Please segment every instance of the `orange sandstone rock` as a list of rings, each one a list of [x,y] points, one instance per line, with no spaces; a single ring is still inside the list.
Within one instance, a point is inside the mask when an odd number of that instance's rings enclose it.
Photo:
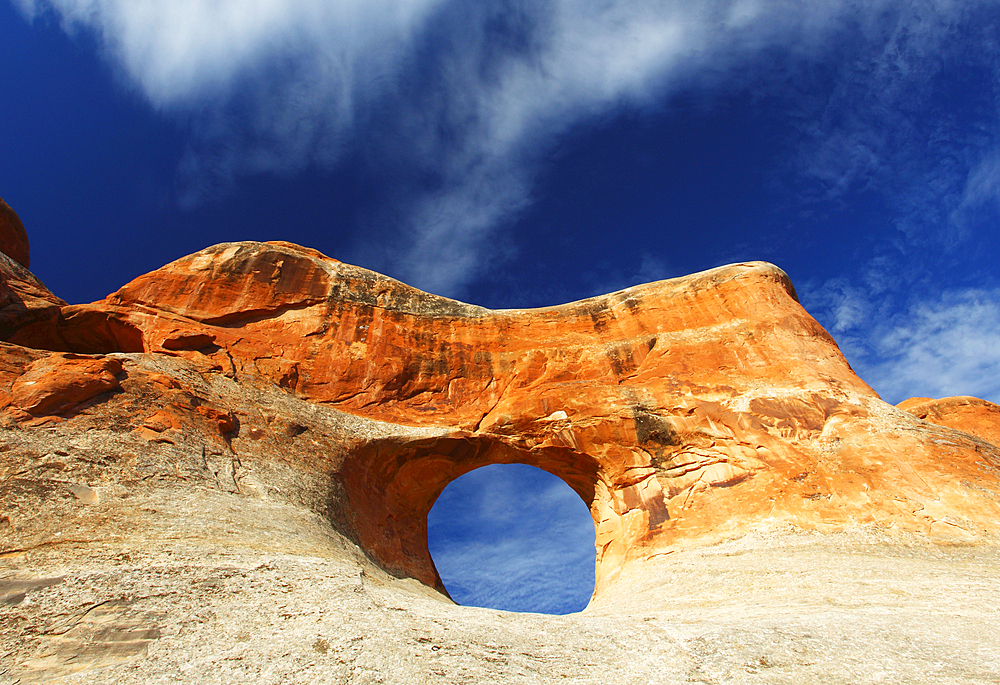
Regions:
[[[563,478],[591,508],[597,534],[597,593],[604,591],[624,567],[665,552],[727,539],[776,523],[825,532],[861,523],[913,531],[941,540],[972,540],[1000,534],[1000,451],[886,404],[854,373],[827,332],[802,308],[785,273],[761,262],[736,264],[564,305],[531,310],[489,310],[424,293],[392,279],[287,243],[242,242],[214,246],[134,280],[102,302],[59,309],[58,316],[26,322],[5,337],[12,344],[43,350],[93,354],[126,353],[126,358],[160,365],[123,383],[123,394],[107,399],[118,420],[143,442],[201,440],[204,463],[216,449],[215,480],[240,493],[236,464],[252,463],[271,474],[294,472],[291,499],[316,505],[387,570],[441,587],[426,545],[426,515],[445,485],[464,473],[486,464],[519,462],[538,466]],[[314,407],[308,414],[271,407],[262,421],[255,393],[278,391]],[[354,427],[325,442],[318,439],[316,416],[356,416]],[[48,411],[26,399],[19,379],[10,406]],[[229,388],[213,400],[208,388]]]
[[[53,319],[59,316],[61,309],[66,303],[54,295],[26,268],[7,255],[0,252],[0,339],[6,339],[17,331],[36,322],[46,322],[42,325],[49,328]]]
[[[99,395],[117,389],[120,385],[115,375],[123,369],[120,360],[104,357],[93,358],[74,355],[59,354],[43,358],[31,364],[13,384],[11,391],[11,405],[34,416],[62,414]]]
[[[897,405],[901,409],[929,422],[969,433],[996,446],[1000,446],[1000,406],[976,397],[960,396],[940,399],[922,398],[910,398]]]

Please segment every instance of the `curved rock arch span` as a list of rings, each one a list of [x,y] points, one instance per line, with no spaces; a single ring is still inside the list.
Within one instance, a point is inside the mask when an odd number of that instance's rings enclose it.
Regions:
[[[386,569],[396,574],[414,578],[441,591],[445,590],[428,550],[427,533],[427,516],[444,489],[456,479],[479,468],[496,464],[525,464],[539,468],[559,478],[573,490],[589,508],[597,530],[608,527],[610,517],[621,518],[611,507],[611,488],[597,461],[585,454],[564,447],[549,447],[538,450],[528,450],[496,438],[467,434],[446,437],[409,440],[390,438],[367,443],[349,456],[340,475],[349,505],[343,516],[349,523],[349,530],[363,548]],[[601,576],[603,571],[598,560],[596,575]]]
[[[820,531],[870,522],[950,539],[995,535],[1000,527],[1000,453],[993,443],[931,424],[886,403],[854,373],[830,336],[801,306],[786,274],[763,262],[737,264],[546,309],[492,311],[418,291],[391,279],[291,244],[242,242],[214,246],[138,278],[99,303],[67,306],[49,293],[24,267],[3,256],[8,305],[3,316],[7,421],[30,426],[102,402],[122,405],[115,423],[154,445],[179,442],[171,431],[210,432],[214,447],[202,447],[201,462],[218,484],[242,494],[239,466],[293,483],[284,496],[326,512],[386,569],[441,588],[426,549],[426,513],[448,481],[477,466],[515,461],[541,467],[566,481],[589,504],[596,526],[598,596],[627,566],[666,552],[724,540],[776,522]],[[307,404],[315,414],[357,416],[353,428],[329,436],[329,453],[291,461],[286,442],[262,416],[253,388]],[[213,453],[232,464],[209,468]],[[253,492],[286,492],[262,483]]]
[[[915,399],[893,408],[856,376],[828,334],[803,310],[785,273],[768,263],[738,264],[542,310],[491,311],[423,293],[391,279],[286,243],[235,243],[211,247],[137,279],[99,303],[66,306],[29,272],[26,254],[0,258],[0,629],[14,677],[27,682],[86,672],[90,682],[135,683],[184,678],[194,683],[261,679],[351,682],[521,682],[668,682],[736,676],[834,682],[972,680],[997,671],[995,582],[1000,534],[1000,407],[975,398]],[[473,610],[446,602],[426,547],[426,513],[448,481],[479,466],[512,461],[537,466],[564,479],[590,506],[596,529],[596,587],[584,613],[557,617]]]

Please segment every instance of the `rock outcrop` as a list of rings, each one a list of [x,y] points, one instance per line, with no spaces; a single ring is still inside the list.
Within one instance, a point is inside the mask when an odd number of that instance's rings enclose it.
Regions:
[[[0,253],[0,339],[6,339],[21,328],[43,320],[47,321],[58,317],[66,303],[54,295],[26,268],[5,254]]]
[[[939,399],[923,398],[910,398],[896,406],[926,421],[958,430],[975,436],[995,446],[1000,446],[1000,406],[975,397],[962,396]]]
[[[29,584],[55,607],[62,581],[25,577],[88,570],[131,590],[111,598],[116,636],[92,664],[72,649],[93,638],[92,607],[71,622],[78,641],[54,641],[29,626],[48,615],[28,613],[7,626],[23,678],[84,668],[114,669],[159,644],[169,622],[158,603],[136,607],[136,569],[192,562],[202,554],[232,555],[244,579],[254,558],[326,558],[347,577],[376,584],[381,602],[435,615],[398,577],[443,590],[427,548],[426,515],[446,485],[462,474],[486,464],[519,462],[538,466],[563,478],[590,507],[597,533],[597,582],[592,612],[613,611],[640,596],[667,605],[642,589],[651,567],[713,544],[787,531],[789,535],[850,536],[861,530],[881,544],[958,544],[993,549],[1000,533],[1000,416],[995,405],[965,397],[893,408],[855,375],[832,339],[801,306],[785,273],[768,263],[737,264],[547,309],[492,311],[420,292],[397,281],[290,244],[242,242],[214,246],[137,279],[99,303],[68,307],[6,261],[7,290],[24,305],[5,320],[0,348],[0,409],[3,425],[0,542],[13,599]],[[341,581],[315,581],[336,595]],[[482,677],[511,673],[499,666]],[[583,680],[599,675],[580,667]],[[761,558],[777,548],[763,543]]]
[[[5,254],[25,268],[30,267],[30,253],[28,237],[22,222],[14,210],[0,197],[0,253]]]

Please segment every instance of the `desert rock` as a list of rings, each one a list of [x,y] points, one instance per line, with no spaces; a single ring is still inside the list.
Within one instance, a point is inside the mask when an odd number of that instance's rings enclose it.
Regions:
[[[391,279],[291,244],[242,242],[214,246],[137,279],[102,301],[22,318],[6,329],[0,349],[2,581],[10,584],[2,635],[22,682],[52,676],[139,682],[179,668],[188,680],[327,679],[355,682],[547,681],[569,676],[578,682],[718,682],[875,682],[879,672],[904,681],[930,674],[968,683],[999,668],[1000,641],[976,622],[993,620],[1000,510],[1000,453],[988,423],[933,421],[960,408],[925,413],[889,406],[853,372],[831,337],[800,305],[787,275],[769,263],[738,264],[546,309],[492,311],[424,293]],[[563,478],[590,507],[597,534],[597,585],[591,607],[576,617],[534,617],[450,606],[427,549],[426,514],[448,482],[482,465],[515,462],[536,465]],[[974,568],[981,580],[927,596],[921,583]],[[986,640],[968,666],[941,669],[964,639]],[[884,589],[886,567],[906,578],[905,601]],[[931,604],[948,635],[925,630],[920,618]],[[976,621],[947,613],[954,600],[977,609]],[[905,644],[920,644],[919,656],[898,656]],[[862,649],[857,665],[835,650]],[[968,401],[984,417],[996,408]],[[816,591],[846,598],[819,601]]]
[[[22,222],[14,210],[0,197],[0,252],[5,254],[25,268],[30,267],[30,257],[28,237]]]
[[[920,418],[935,424],[949,427],[975,436],[996,446],[1000,446],[1000,406],[975,397],[961,396],[938,399],[924,398],[911,398],[899,404],[898,407]]]
[[[36,416],[48,416],[64,414],[89,399],[118,388],[119,384],[115,375],[122,370],[121,361],[111,358],[89,358],[76,355],[58,354],[46,357],[34,363],[12,384],[10,394],[12,407]]]
[[[54,295],[26,268],[4,253],[0,252],[0,339],[5,339],[19,329],[39,321],[49,321],[59,316],[62,308],[67,304]]]

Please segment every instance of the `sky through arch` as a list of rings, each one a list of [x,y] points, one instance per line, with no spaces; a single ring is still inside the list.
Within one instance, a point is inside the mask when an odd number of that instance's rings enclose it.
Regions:
[[[513,611],[564,614],[583,610],[593,593],[595,564],[594,527],[588,507],[564,481],[540,468],[519,464],[496,464],[475,470],[453,481],[443,492],[428,515],[428,538],[431,555],[450,595],[459,604]]]

